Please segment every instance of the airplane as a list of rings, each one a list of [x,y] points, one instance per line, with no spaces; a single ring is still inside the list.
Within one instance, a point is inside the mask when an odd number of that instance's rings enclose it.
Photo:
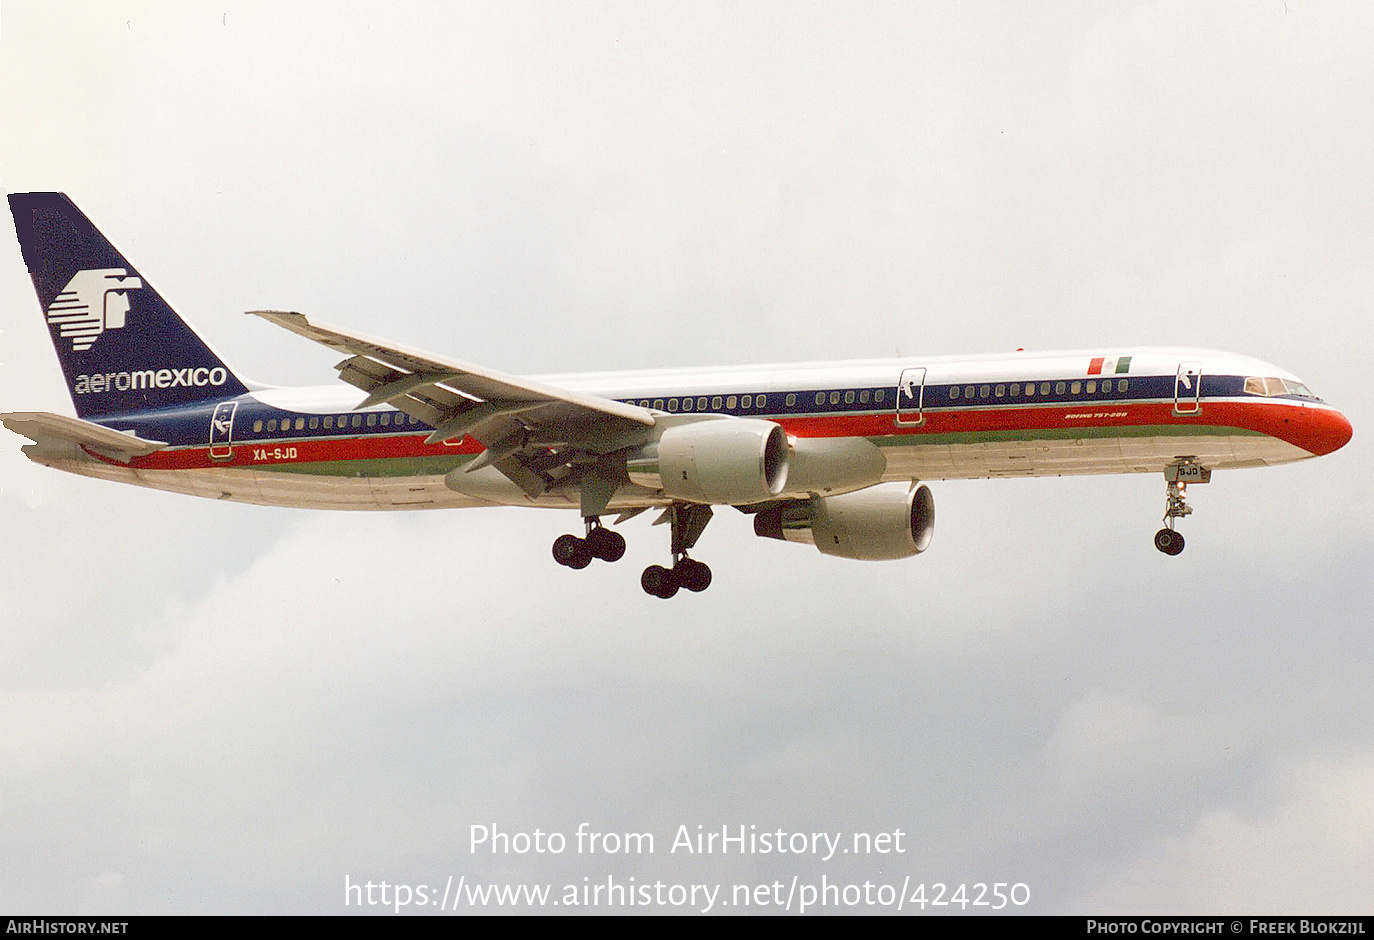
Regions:
[[[641,574],[641,588],[660,599],[709,587],[712,570],[690,554],[718,506],[752,514],[757,536],[811,544],[823,554],[862,560],[904,559],[924,552],[932,541],[936,507],[927,480],[1117,473],[1162,473],[1166,484],[1164,525],[1153,538],[1158,551],[1177,556],[1185,542],[1175,523],[1190,513],[1186,487],[1209,481],[1214,470],[1275,465],[1328,454],[1350,441],[1351,423],[1286,370],[1247,356],[1192,348],[1100,348],[1095,350],[524,377],[411,349],[283,311],[249,312],[344,355],[336,367],[344,384],[317,388],[278,388],[246,380],[208,345],[63,193],[9,195],[19,241],[77,416],[30,412],[0,414],[4,426],[32,441],[21,450],[40,464],[82,475],[206,497],[264,505],[357,510],[407,510],[485,506],[557,507],[580,513],[583,533],[560,535],[551,546],[556,562],[574,569],[624,556],[626,539],[601,519],[615,512],[614,525],[654,508],[669,527],[671,565],[650,565]]]

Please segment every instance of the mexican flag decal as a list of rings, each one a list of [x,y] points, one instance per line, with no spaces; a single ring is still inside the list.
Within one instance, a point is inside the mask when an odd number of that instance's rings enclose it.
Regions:
[[[1118,359],[1113,359],[1098,357],[1091,359],[1087,373],[1088,375],[1113,374],[1124,374],[1129,372],[1132,356],[1125,356]]]

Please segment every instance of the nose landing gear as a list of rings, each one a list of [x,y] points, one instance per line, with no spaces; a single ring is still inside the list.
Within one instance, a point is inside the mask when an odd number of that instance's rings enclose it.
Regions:
[[[1183,535],[1175,530],[1175,521],[1193,512],[1186,502],[1188,482],[1205,483],[1210,481],[1211,471],[1199,463],[1196,458],[1185,457],[1166,467],[1164,471],[1167,485],[1166,498],[1165,526],[1154,535],[1154,544],[1158,550],[1169,555],[1179,555],[1186,545]]]

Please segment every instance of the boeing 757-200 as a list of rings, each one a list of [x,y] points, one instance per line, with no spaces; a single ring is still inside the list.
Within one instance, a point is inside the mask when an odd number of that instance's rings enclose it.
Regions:
[[[340,353],[339,386],[282,389],[249,382],[229,367],[62,193],[10,195],[19,242],[75,406],[76,418],[43,412],[0,415],[6,427],[34,441],[22,449],[34,461],[74,473],[196,495],[267,505],[341,509],[398,510],[484,506],[536,506],[577,510],[584,534],[560,536],[552,545],[556,561],[573,569],[622,557],[626,540],[601,520],[616,513],[615,524],[653,508],[670,524],[671,566],[651,565],[641,575],[643,590],[660,598],[709,586],[711,570],[689,554],[718,505],[752,514],[757,535],[812,544],[823,553],[854,559],[901,559],[927,550],[935,527],[930,480],[1111,473],[1162,473],[1166,484],[1165,524],[1153,538],[1158,550],[1176,556],[1185,545],[1175,523],[1188,513],[1187,484],[1208,482],[1214,470],[1274,465],[1331,453],[1351,439],[1351,424],[1293,374],[1248,356],[1195,349],[1107,348],[1080,351],[523,377],[430,354],[313,321],[299,312],[255,311],[255,315]]]

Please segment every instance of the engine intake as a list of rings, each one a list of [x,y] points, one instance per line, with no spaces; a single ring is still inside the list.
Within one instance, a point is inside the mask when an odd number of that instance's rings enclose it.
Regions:
[[[782,426],[765,420],[721,418],[676,425],[665,429],[658,441],[646,446],[628,459],[626,469],[632,483],[661,490],[670,498],[705,504],[747,505],[775,498],[784,490],[788,478],[789,446]]]
[[[927,486],[921,485],[913,490],[904,483],[887,483],[843,495],[793,501],[755,515],[755,532],[758,536],[812,544],[824,554],[860,560],[885,560],[909,557],[927,550],[933,537],[935,514],[933,495]]]

